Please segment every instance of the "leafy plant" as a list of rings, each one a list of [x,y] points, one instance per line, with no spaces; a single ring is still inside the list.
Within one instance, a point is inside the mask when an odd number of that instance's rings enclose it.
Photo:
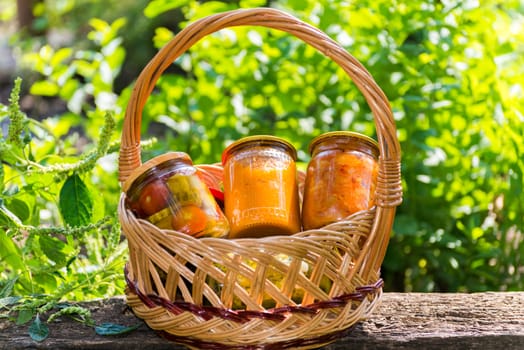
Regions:
[[[87,310],[68,303],[124,293],[122,273],[127,254],[126,245],[121,236],[116,210],[120,188],[117,180],[115,155],[120,143],[113,140],[118,117],[126,100],[125,92],[118,96],[115,91],[115,80],[121,70],[125,55],[118,32],[126,24],[122,18],[110,24],[98,19],[92,19],[90,23],[93,29],[88,35],[96,49],[75,50],[71,48],[56,49],[46,44],[36,53],[27,53],[23,60],[42,76],[31,85],[30,93],[48,98],[59,98],[67,101],[68,110],[61,115],[35,119],[29,118],[20,109],[21,78],[16,80],[8,105],[0,105],[0,158],[2,162],[0,169],[0,277],[0,316],[12,318],[20,325],[32,321],[29,331],[32,338],[40,342],[49,335],[48,323],[62,315],[75,315],[76,319],[89,326],[99,328],[102,335],[118,334],[131,330],[117,325],[95,325]],[[153,141],[145,141],[143,145],[146,149]]]
[[[0,273],[0,309],[17,312],[17,322],[23,323],[34,317],[30,330],[37,340],[45,335],[45,327],[40,321],[39,315],[54,308],[61,299],[80,300],[123,292],[123,283],[119,281],[126,253],[125,246],[120,239],[120,233],[114,211],[107,213],[102,205],[104,201],[99,191],[94,190],[96,178],[90,176],[109,151],[113,153],[118,145],[109,141],[115,126],[112,115],[107,113],[97,146],[81,155],[73,156],[72,150],[51,133],[51,129],[46,122],[38,122],[25,116],[18,107],[21,80],[18,79],[12,92],[9,107],[2,111],[2,121],[8,124],[8,133],[0,141],[0,152],[2,161],[0,207],[0,262],[3,267]]]

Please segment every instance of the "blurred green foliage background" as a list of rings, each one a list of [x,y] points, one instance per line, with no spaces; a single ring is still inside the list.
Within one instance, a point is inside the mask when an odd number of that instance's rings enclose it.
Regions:
[[[133,81],[155,52],[189,22],[213,13],[242,7],[271,6],[290,13],[326,32],[365,65],[391,101],[401,142],[404,201],[398,211],[382,274],[388,291],[456,291],[523,290],[524,218],[523,189],[524,175],[524,2],[515,0],[457,1],[452,0],[374,1],[252,0],[222,1],[166,0],[71,0],[30,2],[33,19],[25,28],[14,29],[18,10],[14,1],[0,0],[1,25],[8,34],[0,43],[10,51],[16,67],[0,82],[4,90],[12,90],[15,76],[23,77],[21,104],[26,139],[15,141],[7,139],[15,110],[9,106],[8,93],[1,93],[2,157],[0,236],[0,289],[4,296],[50,295],[78,300],[123,293],[122,269],[126,259],[125,244],[120,243],[116,207],[119,197],[116,169],[116,153],[122,119]],[[373,116],[358,90],[336,64],[290,35],[265,28],[242,27],[223,30],[202,40],[173,64],[161,78],[144,111],[142,136],[162,140],[143,150],[144,160],[168,150],[188,151],[196,163],[218,162],[226,143],[248,134],[269,133],[284,137],[297,146],[302,167],[308,162],[307,145],[314,136],[330,130],[346,129],[374,135]],[[60,208],[59,193],[73,182],[92,201],[86,217],[73,225]],[[117,128],[110,136],[99,131],[108,125],[107,112],[113,116]],[[83,165],[85,151],[95,155],[92,166]],[[61,165],[35,173],[35,166]]]

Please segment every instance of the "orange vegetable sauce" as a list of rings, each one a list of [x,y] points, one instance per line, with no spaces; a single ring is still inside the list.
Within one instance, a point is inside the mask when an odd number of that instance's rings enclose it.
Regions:
[[[261,237],[269,235],[292,234],[300,231],[300,218],[295,159],[296,153],[290,144],[275,137],[265,136],[259,136],[241,139],[226,149],[223,156],[224,170],[224,186],[225,214],[230,222],[230,238],[245,237]]]
[[[305,230],[318,228],[337,221],[359,211],[369,209],[374,206],[374,199],[378,170],[378,149],[375,141],[363,135],[349,132],[334,132],[322,135],[313,140],[310,146],[312,157],[307,169],[304,192],[304,199],[302,211],[302,222]]]

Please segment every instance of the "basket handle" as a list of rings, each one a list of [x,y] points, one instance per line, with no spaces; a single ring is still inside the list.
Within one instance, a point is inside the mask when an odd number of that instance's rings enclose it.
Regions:
[[[379,249],[378,257],[375,253],[372,261],[360,261],[358,265],[366,265],[366,269],[374,270],[380,267],[387,245],[396,207],[402,202],[402,192],[400,176],[400,147],[396,134],[396,127],[388,99],[364,66],[337,43],[318,29],[282,11],[270,8],[256,8],[252,9],[239,9],[220,13],[197,20],[183,29],[157,53],[139,75],[134,87],[126,110],[121,139],[119,162],[119,181],[125,181],[133,169],[141,165],[140,138],[141,122],[143,108],[157,81],[164,71],[180,56],[203,37],[228,27],[250,25],[267,27],[288,32],[312,46],[338,64],[354,82],[365,98],[373,114],[380,151],[379,172],[376,191],[377,219],[364,249]],[[385,227],[387,233],[376,235]]]
[[[164,71],[180,56],[202,38],[219,30],[229,27],[245,25],[256,25],[281,30],[294,35],[312,46],[337,63],[348,74],[365,97],[374,115],[382,160],[399,159],[400,149],[396,136],[396,128],[388,100],[367,70],[352,56],[338,44],[321,31],[284,12],[270,8],[256,8],[254,9],[239,9],[217,14],[203,18],[189,25],[181,31],[154,56],[138,77],[127,108],[123,127],[119,162],[120,180],[125,181],[131,171],[141,164],[140,155],[140,128],[143,108],[157,81]]]

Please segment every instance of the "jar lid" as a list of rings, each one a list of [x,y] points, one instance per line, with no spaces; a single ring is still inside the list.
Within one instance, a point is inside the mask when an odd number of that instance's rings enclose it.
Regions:
[[[296,160],[297,156],[297,152],[294,146],[289,142],[282,138],[270,135],[254,135],[239,139],[231,144],[223,151],[222,156],[222,164],[225,164],[227,156],[235,149],[239,147],[247,144],[270,145],[277,143],[286,148],[290,153],[293,159]]]
[[[321,143],[330,140],[338,139],[339,140],[351,140],[356,141],[368,146],[369,150],[370,148],[378,158],[379,154],[378,142],[372,138],[366,135],[360,133],[349,131],[334,131],[322,134],[314,138],[311,142],[309,146],[309,153],[312,154],[313,149]]]
[[[140,166],[133,170],[123,184],[122,188],[124,192],[128,191],[134,181],[143,174],[149,170],[161,164],[171,160],[180,160],[190,164],[192,164],[192,160],[188,154],[183,152],[170,152],[157,156],[147,161]]]

